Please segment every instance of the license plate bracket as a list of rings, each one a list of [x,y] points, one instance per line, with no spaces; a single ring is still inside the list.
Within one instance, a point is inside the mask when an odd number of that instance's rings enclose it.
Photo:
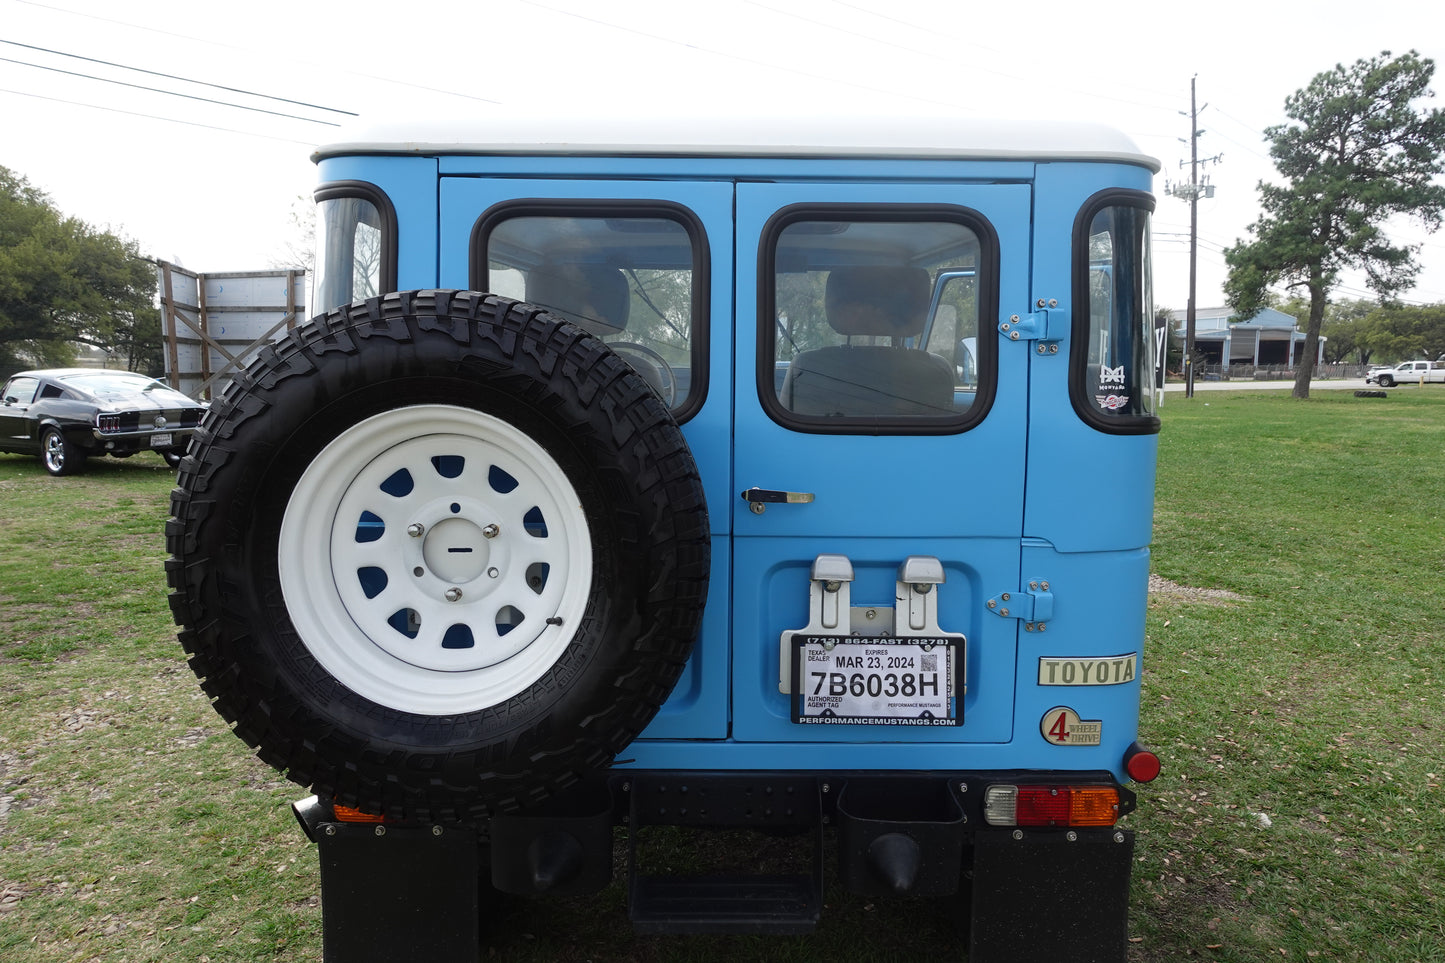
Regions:
[[[173,434],[169,432],[152,434],[149,439],[149,447],[154,449],[165,448],[173,447]]]
[[[792,718],[797,724],[861,724],[903,726],[957,726],[963,723],[962,700],[954,679],[962,664],[962,639],[950,637],[865,638],[800,634],[793,636]]]

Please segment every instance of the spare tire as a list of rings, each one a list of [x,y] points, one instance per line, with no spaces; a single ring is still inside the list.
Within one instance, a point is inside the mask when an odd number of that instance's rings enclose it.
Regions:
[[[332,311],[265,350],[205,416],[179,474],[167,527],[170,602],[192,667],[218,710],[267,763],[326,798],[374,813],[429,820],[473,817],[535,803],[609,761],[647,725],[675,684],[698,633],[708,578],[709,530],[700,478],[678,426],[646,382],[600,340],[538,308],[471,292],[426,291],[395,294]]]

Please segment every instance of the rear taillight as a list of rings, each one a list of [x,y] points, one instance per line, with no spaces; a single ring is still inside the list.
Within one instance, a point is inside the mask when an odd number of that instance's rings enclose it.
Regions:
[[[117,432],[121,430],[121,416],[118,414],[99,414],[96,419],[98,431],[105,432]]]
[[[1114,825],[1119,817],[1120,800],[1118,788],[1107,786],[1019,785],[993,785],[985,793],[984,817],[991,826],[1013,826],[1105,827]]]
[[[1125,769],[1130,778],[1138,782],[1147,783],[1158,777],[1161,770],[1161,763],[1156,754],[1137,743],[1132,744],[1125,754]]]

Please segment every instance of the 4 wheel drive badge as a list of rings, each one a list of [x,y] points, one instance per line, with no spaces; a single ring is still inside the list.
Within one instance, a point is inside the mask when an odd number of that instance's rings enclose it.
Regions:
[[[1105,366],[1101,367],[1100,372],[1100,385],[1116,384],[1123,385],[1125,382],[1125,366],[1122,365],[1112,368]]]
[[[1101,746],[1102,736],[1102,720],[1082,720],[1074,709],[1060,706],[1048,710],[1041,719],[1040,730],[1045,740],[1054,745],[1063,746]]]
[[[1113,411],[1125,407],[1129,402],[1129,396],[1117,394],[1095,395],[1097,403],[1101,409]]]

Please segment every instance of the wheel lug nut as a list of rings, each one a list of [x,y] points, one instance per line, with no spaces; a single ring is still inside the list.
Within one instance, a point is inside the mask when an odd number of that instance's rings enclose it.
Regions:
[[[419,523],[413,523],[407,527],[408,534],[414,538],[419,538],[424,534],[425,530],[424,526]]]
[[[482,530],[482,534],[487,538],[490,539],[497,537],[500,531],[498,524],[487,524]]]
[[[462,597],[462,590],[456,587],[451,587],[445,591],[444,595],[447,600],[453,602],[459,601]]]

